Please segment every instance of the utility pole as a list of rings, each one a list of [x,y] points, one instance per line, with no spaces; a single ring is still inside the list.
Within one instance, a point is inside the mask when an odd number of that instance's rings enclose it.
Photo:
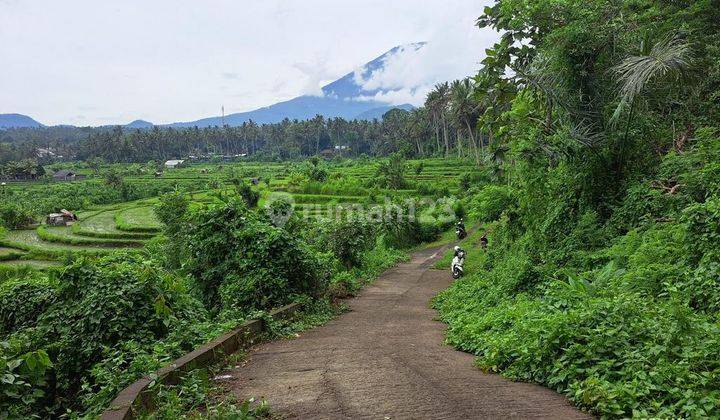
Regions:
[[[224,105],[221,106],[222,118],[222,125],[224,128],[225,124],[225,120]]]

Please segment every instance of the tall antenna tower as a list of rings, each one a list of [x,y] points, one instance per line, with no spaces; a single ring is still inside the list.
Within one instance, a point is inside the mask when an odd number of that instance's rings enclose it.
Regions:
[[[222,116],[222,125],[225,126],[225,120],[224,105],[221,106]]]

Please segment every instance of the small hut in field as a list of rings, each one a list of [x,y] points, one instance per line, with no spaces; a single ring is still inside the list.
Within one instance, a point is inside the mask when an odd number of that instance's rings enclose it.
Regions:
[[[164,165],[166,169],[174,169],[182,167],[185,161],[184,160],[176,159],[172,159],[174,160],[170,160],[166,161]]]
[[[50,226],[67,226],[71,225],[78,220],[77,216],[73,213],[67,210],[63,209],[58,213],[52,213],[47,216],[46,220],[46,224]]]

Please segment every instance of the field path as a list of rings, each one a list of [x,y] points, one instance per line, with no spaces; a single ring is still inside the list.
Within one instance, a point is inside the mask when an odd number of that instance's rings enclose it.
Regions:
[[[513,382],[496,375],[483,373],[473,365],[474,357],[442,344],[445,325],[435,320],[436,312],[428,307],[430,299],[452,282],[450,272],[430,269],[442,250],[437,248],[414,253],[412,260],[387,271],[375,282],[363,290],[360,296],[349,301],[350,311],[322,326],[303,333],[299,338],[266,343],[251,350],[245,364],[227,372],[231,377],[225,385],[240,399],[265,397],[273,412],[287,418],[446,419],[511,418],[585,418],[590,416],[573,408],[564,397],[537,385]]]

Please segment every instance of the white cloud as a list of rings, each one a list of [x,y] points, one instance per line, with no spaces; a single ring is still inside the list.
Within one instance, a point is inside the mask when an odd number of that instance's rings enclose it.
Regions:
[[[421,86],[409,88],[403,87],[390,90],[377,92],[373,95],[364,95],[354,98],[354,100],[363,101],[374,101],[383,102],[394,105],[411,104],[415,106],[420,106],[424,103],[425,99],[431,88],[431,86]]]
[[[298,94],[303,95],[317,96],[321,97],[324,96],[324,92],[322,91],[322,87],[329,79],[333,77],[333,73],[327,69],[326,63],[320,59],[316,59],[314,63],[310,64],[306,63],[295,63],[294,67],[302,73],[302,78],[304,79],[304,83]]]
[[[498,39],[498,34],[491,30],[480,30],[473,24],[477,17],[464,5],[455,4],[436,17],[439,22],[431,33],[426,45],[419,49],[412,46],[402,48],[386,58],[383,67],[363,77],[364,70],[356,70],[354,77],[356,82],[363,90],[374,92],[379,89],[383,91],[370,96],[361,96],[359,100],[373,99],[395,104],[410,103],[419,107],[424,101],[425,97],[435,84],[474,75],[479,68],[479,64],[485,55],[484,51]]]
[[[320,86],[345,74],[396,45],[422,41],[430,42],[419,55],[401,54],[388,60],[387,70],[364,81],[368,86],[392,86],[397,92],[381,95],[386,101],[420,101],[418,92],[435,82],[473,73],[484,49],[492,42],[472,24],[489,0],[306,0],[302,2],[271,0],[256,2],[229,0],[170,0],[106,2],[93,0],[39,1],[0,0],[0,56],[3,62],[0,80],[0,114],[17,112],[29,115],[46,124],[90,124],[125,123],[139,118],[158,123],[186,121],[219,114],[222,105],[227,113],[246,111],[308,93],[318,94]]]

